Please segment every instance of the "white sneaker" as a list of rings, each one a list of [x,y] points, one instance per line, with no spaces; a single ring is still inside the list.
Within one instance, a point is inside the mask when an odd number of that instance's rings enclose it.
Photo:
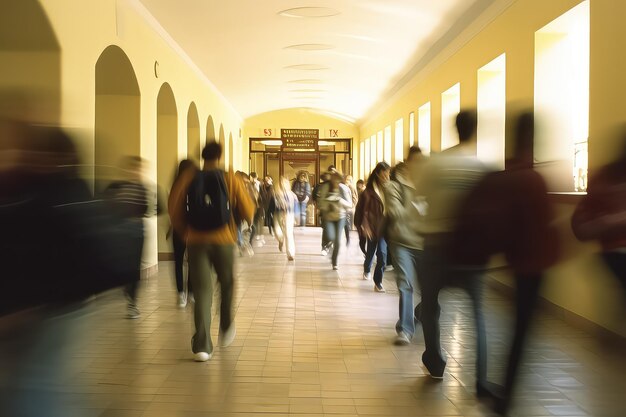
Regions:
[[[338,270],[338,266],[337,265],[333,265],[332,268],[333,270],[337,271]]]
[[[384,272],[393,271],[394,269],[393,265],[386,265],[384,270],[386,271]]]
[[[129,319],[136,319],[140,317],[141,316],[140,312],[135,304],[129,303],[127,307],[127,313],[126,317]]]
[[[399,332],[396,338],[394,343],[397,345],[406,345],[410,344],[410,339],[408,335],[404,332],[403,331]]]
[[[198,353],[194,353],[194,361],[199,362],[205,362],[211,359],[212,355],[211,353],[203,352],[196,352]]]
[[[378,285],[375,284],[374,288],[375,292],[384,293],[386,292],[382,284]]]
[[[178,295],[178,307],[181,308],[185,308],[187,304],[187,297],[185,293],[183,292],[179,292]]]
[[[363,273],[362,279],[365,280],[370,280],[371,278],[371,272],[367,273]]]
[[[194,293],[190,293],[187,299],[188,302],[191,303],[195,303],[195,298],[193,294]]]
[[[228,329],[224,332],[220,332],[219,337],[219,342],[221,347],[225,348],[231,345],[235,338],[236,334],[236,328],[234,322],[233,322]]]
[[[321,255],[323,256],[327,256],[329,252],[327,252],[329,251],[325,248],[321,250]]]

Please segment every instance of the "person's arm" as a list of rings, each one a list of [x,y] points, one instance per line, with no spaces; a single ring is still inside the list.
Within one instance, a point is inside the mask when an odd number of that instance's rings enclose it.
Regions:
[[[178,235],[183,239],[185,239],[187,227],[187,223],[185,213],[185,209],[187,190],[193,179],[196,173],[195,171],[187,170],[180,175],[173,185],[168,201],[168,211],[172,226]]]
[[[343,184],[341,184],[339,190],[340,188],[340,196],[339,201],[343,208],[346,209],[351,209],[352,207],[352,203],[349,188]]]
[[[256,207],[249,194],[245,188],[243,183],[231,174],[230,173],[231,177],[230,181],[235,202],[235,208],[237,211],[240,219],[245,220],[250,224],[252,224],[253,219]]]
[[[394,181],[390,181],[385,184],[384,188],[386,207],[386,212],[389,217],[396,222],[400,222],[406,212],[402,199],[402,192],[401,188],[402,186]]]

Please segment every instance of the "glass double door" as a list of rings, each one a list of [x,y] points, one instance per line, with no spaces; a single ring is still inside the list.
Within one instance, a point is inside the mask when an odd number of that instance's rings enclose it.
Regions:
[[[312,191],[318,182],[319,174],[318,153],[311,153],[299,155],[295,157],[283,154],[282,163],[282,176],[288,180],[291,186],[298,180],[298,176],[302,173],[306,174]],[[306,208],[306,226],[314,226],[318,224],[316,206],[310,201]],[[295,224],[299,224],[300,221],[298,217]],[[300,212],[296,209],[296,218]]]

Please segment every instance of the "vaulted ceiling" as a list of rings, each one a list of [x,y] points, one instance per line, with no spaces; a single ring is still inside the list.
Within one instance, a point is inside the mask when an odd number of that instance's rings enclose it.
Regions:
[[[419,62],[452,31],[469,23],[496,0],[199,0],[140,0],[148,11],[244,118],[267,111],[290,108],[313,108],[355,120],[362,118],[378,103],[393,92]]]

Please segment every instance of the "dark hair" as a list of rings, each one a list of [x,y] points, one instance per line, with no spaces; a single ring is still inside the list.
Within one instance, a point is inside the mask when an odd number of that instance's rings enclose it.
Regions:
[[[365,181],[361,179],[359,179],[356,183],[356,185],[363,184],[365,184]]]
[[[188,169],[196,168],[195,164],[192,160],[188,159],[184,159],[179,162],[177,173],[176,176],[177,178],[180,174]]]
[[[336,170],[336,169],[335,165],[332,165],[332,164],[328,167],[328,171],[331,172],[335,170]]]
[[[257,173],[255,172],[250,172],[250,177],[253,178],[257,178]]]
[[[202,151],[202,158],[206,161],[220,160],[222,153],[222,147],[220,143],[213,141],[211,141],[206,143],[206,144]]]
[[[459,138],[459,142],[462,143],[466,142],[472,138],[476,134],[477,128],[477,116],[475,110],[463,110],[457,115],[456,120],[456,127],[458,132]]]
[[[406,160],[408,160],[418,155],[421,155],[422,153],[421,148],[420,150],[419,146],[414,145],[409,148],[408,153]]]
[[[389,171],[390,169],[390,165],[385,162],[379,162],[371,173],[367,181],[367,187],[372,187],[374,182],[382,171]]]

